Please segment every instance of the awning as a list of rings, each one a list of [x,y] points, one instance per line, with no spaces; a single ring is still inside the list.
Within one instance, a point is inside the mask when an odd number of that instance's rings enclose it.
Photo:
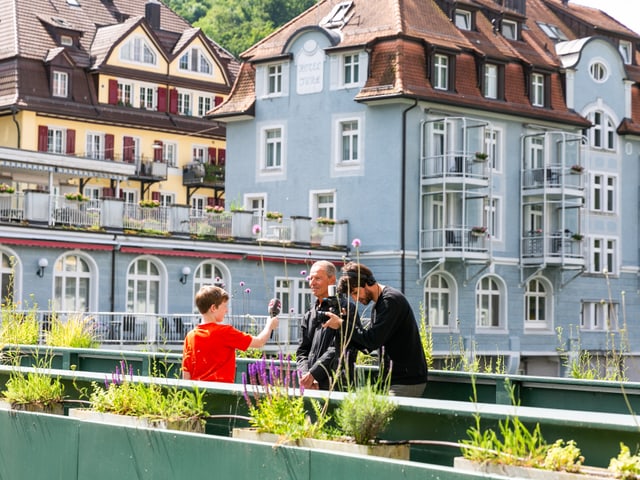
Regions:
[[[165,249],[137,247],[127,247],[123,246],[119,251],[123,253],[144,254],[163,256],[195,257],[200,258],[209,258],[233,260],[241,260],[245,257],[240,254],[235,254],[214,252],[198,251],[187,250]]]
[[[87,243],[80,243],[63,241],[40,240],[19,238],[0,238],[0,244],[17,245],[47,248],[75,249],[108,251],[113,250],[114,246],[110,245]]]

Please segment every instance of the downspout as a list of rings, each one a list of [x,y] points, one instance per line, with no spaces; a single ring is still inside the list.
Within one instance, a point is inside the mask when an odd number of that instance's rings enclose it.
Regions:
[[[404,294],[406,281],[405,280],[406,273],[405,270],[405,262],[406,252],[405,254],[406,238],[405,226],[406,224],[406,183],[407,157],[406,148],[407,116],[408,112],[418,105],[418,99],[414,98],[414,104],[404,110],[402,114],[402,173],[401,171],[402,179],[401,212],[401,282],[400,289]]]
[[[16,118],[16,115],[18,110],[16,106],[12,104],[11,111],[12,115],[12,119],[16,126],[17,132],[17,144],[16,148],[20,149],[21,147],[21,134],[20,125]]]

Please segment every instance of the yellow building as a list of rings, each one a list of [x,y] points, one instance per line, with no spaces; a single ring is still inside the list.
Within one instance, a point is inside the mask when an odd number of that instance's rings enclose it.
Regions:
[[[207,205],[224,205],[225,127],[203,118],[206,112],[225,99],[236,76],[238,65],[232,56],[158,1],[68,0],[36,0],[29,2],[7,0],[0,3],[0,37],[4,39],[0,49],[0,182],[22,192],[31,189],[44,190],[58,196],[77,192],[91,199],[122,198],[129,204],[151,199],[165,205],[180,204],[201,210]]]

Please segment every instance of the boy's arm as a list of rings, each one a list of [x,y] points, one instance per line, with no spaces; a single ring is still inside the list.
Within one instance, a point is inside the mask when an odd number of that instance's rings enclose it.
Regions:
[[[186,370],[183,369],[182,372],[182,379],[186,380],[190,380],[191,378],[191,377],[190,373]]]
[[[253,336],[248,348],[260,348],[266,344],[270,337],[271,332],[278,326],[278,317],[269,317],[266,324],[264,328],[257,336]]]

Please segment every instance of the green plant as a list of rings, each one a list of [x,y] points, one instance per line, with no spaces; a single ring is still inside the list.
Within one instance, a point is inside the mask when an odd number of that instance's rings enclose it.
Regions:
[[[355,392],[347,394],[340,404],[334,415],[336,423],[345,435],[353,437],[355,443],[364,445],[374,441],[390,422],[396,410],[397,406],[385,392],[381,392],[377,385],[367,382],[362,386],[357,388]]]
[[[635,480],[640,478],[640,456],[637,454],[631,456],[630,449],[622,441],[620,444],[620,451],[617,457],[611,459],[608,468],[609,471],[613,472],[618,479],[627,480]]]
[[[217,205],[213,206],[209,206],[209,205],[205,207],[205,212],[209,213],[220,214],[224,213],[224,207]]]
[[[283,217],[283,215],[281,212],[273,211],[270,211],[266,212],[266,218],[270,220],[276,220],[280,221]]]
[[[433,349],[433,338],[431,326],[427,324],[427,320],[423,304],[421,302],[420,307],[420,315],[419,330],[420,338],[426,361],[428,369],[432,369],[434,364]]]
[[[475,152],[475,158],[479,160],[485,160],[488,158],[488,154],[483,152]]]
[[[91,317],[84,317],[80,314],[70,315],[66,322],[62,322],[54,313],[51,322],[50,330],[45,333],[45,343],[50,346],[81,348],[96,348],[99,344],[96,337],[95,324]]]
[[[334,225],[336,222],[336,220],[332,218],[324,217],[319,217],[317,218],[316,219],[316,223],[319,225]]]
[[[43,371],[44,368],[50,368],[51,359],[46,356],[38,361],[34,370],[29,372],[24,373],[18,370],[11,371],[9,380],[5,383],[4,397],[12,406],[21,405],[19,406],[30,405],[39,407],[45,410],[55,404],[62,404],[64,396],[64,386],[58,377],[54,377]],[[19,365],[20,357],[18,352],[11,361],[16,365]]]
[[[167,389],[158,384],[137,382],[133,382],[133,371],[131,366],[127,367],[123,360],[109,379],[105,380],[104,388],[94,381],[92,385],[92,390],[89,397],[93,410],[100,412],[173,421],[184,419],[199,419],[202,423],[204,418],[208,415],[205,409],[204,393],[195,388],[191,391],[175,387]]]
[[[12,298],[6,298],[2,306],[2,314],[1,312],[2,323],[0,327],[0,343],[34,345],[38,343],[39,337],[39,325],[37,315],[37,304],[34,303],[31,307],[25,304],[26,310],[19,310],[19,305],[14,302]]]
[[[89,197],[85,196],[81,193],[68,193],[64,195],[67,200],[76,201],[82,202],[90,200]]]
[[[143,208],[155,208],[160,206],[160,202],[155,200],[140,200],[139,202],[139,206]]]
[[[248,374],[242,373],[242,379],[244,386],[244,397],[248,407],[250,416],[250,424],[259,432],[264,432],[279,435],[285,440],[295,440],[303,438],[320,438],[326,436],[325,427],[330,418],[316,399],[309,399],[316,421],[312,420],[306,408],[302,388],[297,396],[295,386],[298,373],[290,371],[290,359],[286,358],[286,362],[281,354],[278,361],[268,361],[264,357],[259,361],[248,366]],[[251,384],[251,393],[248,391]]]
[[[584,457],[581,456],[581,452],[573,440],[571,440],[565,443],[562,439],[558,439],[547,451],[543,464],[544,469],[548,470],[573,472],[576,473],[580,471],[580,467],[584,461]]]
[[[0,193],[13,193],[15,192],[15,188],[3,183],[1,184],[0,185]]]

